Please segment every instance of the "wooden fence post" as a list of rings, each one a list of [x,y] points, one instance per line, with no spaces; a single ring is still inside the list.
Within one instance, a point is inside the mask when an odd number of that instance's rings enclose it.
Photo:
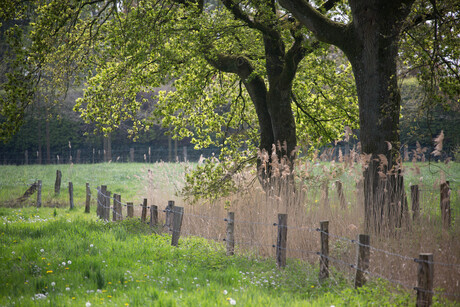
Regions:
[[[358,235],[357,258],[356,270],[355,281],[355,288],[361,287],[366,283],[366,279],[365,272],[369,269],[370,251],[370,235],[360,234]]]
[[[434,273],[433,254],[431,253],[419,253],[419,259],[415,261],[418,262],[417,279],[417,284],[416,291],[417,289],[417,294],[416,307],[426,307],[431,306],[432,302],[433,288]]]
[[[85,209],[85,213],[90,213],[90,206],[91,196],[91,192],[90,188],[89,183],[86,183],[86,198]]]
[[[150,226],[153,227],[157,225],[158,223],[158,206],[156,205],[150,205]]]
[[[234,212],[228,212],[226,221],[227,221],[226,237],[227,255],[228,256],[234,255],[234,228]]]
[[[42,185],[42,180],[38,180],[37,185],[37,203],[36,207],[39,208],[42,206],[42,195],[41,191]]]
[[[411,204],[413,215],[413,220],[417,220],[419,218],[420,214],[420,206],[419,202],[420,198],[419,187],[418,185],[412,185],[410,186],[411,192]]]
[[[321,247],[320,266],[319,277],[320,281],[321,281],[329,277],[329,271],[328,267],[329,261],[328,256],[329,258],[329,233],[328,226],[329,222],[327,221],[321,221],[320,224],[320,231]]]
[[[107,221],[110,221],[110,209],[111,203],[110,201],[111,197],[111,193],[110,191],[106,191],[104,196],[103,209],[103,219]]]
[[[134,207],[132,202],[128,202],[127,205],[127,215],[129,218],[133,218],[134,214]]]
[[[118,195],[117,198],[117,209],[116,207],[117,215],[117,221],[119,221],[123,220],[122,210],[121,195]]]
[[[185,208],[181,207],[174,206],[172,210],[173,215],[172,219],[172,227],[173,225],[172,234],[172,238],[171,245],[174,246],[178,246],[178,243],[180,235],[182,222],[183,218],[184,209]]]
[[[117,213],[118,215],[118,199],[119,195],[115,193],[113,195],[113,204],[112,221],[114,222],[118,220]]]
[[[142,209],[141,218],[141,222],[146,222],[147,210],[147,200],[145,197],[143,200]]]
[[[102,184],[98,194],[99,197],[97,210],[99,218],[103,218],[105,203],[105,197],[107,189],[107,186]]]
[[[69,182],[69,196],[70,208],[71,210],[74,209],[74,205],[73,188],[73,183],[71,182]]]
[[[339,199],[341,208],[344,209],[346,209],[347,203],[346,205],[346,200],[344,194],[342,182],[339,180],[336,181],[336,186]]]
[[[23,164],[28,165],[28,150],[25,150],[25,155],[24,153],[25,157],[25,163]]]
[[[59,170],[56,171],[55,189],[55,194],[58,195],[60,194],[61,181],[62,175],[61,171]]]
[[[172,230],[172,218],[173,214],[172,211],[174,207],[175,202],[173,200],[171,200],[167,202],[169,203],[165,209],[165,223],[164,227],[166,231],[171,232]]]
[[[287,214],[278,214],[278,225],[277,223],[278,229],[277,241],[276,250],[276,260],[278,268],[284,268],[286,265],[286,257],[287,235]]]
[[[440,185],[440,200],[441,198],[440,204],[443,227],[447,229],[450,228],[451,224],[451,216],[450,195],[450,190],[449,181],[446,181]]]
[[[329,181],[327,180],[325,180],[322,185],[322,192],[323,204],[325,207],[329,207]]]

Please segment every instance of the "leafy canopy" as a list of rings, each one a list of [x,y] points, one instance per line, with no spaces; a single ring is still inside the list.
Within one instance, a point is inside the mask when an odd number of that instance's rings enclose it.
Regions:
[[[37,71],[32,77],[38,78],[39,74],[48,76],[50,81],[43,85],[62,92],[72,83],[84,81],[85,95],[76,102],[75,109],[87,123],[95,123],[100,130],[108,133],[127,120],[134,122],[130,132],[134,137],[140,129],[147,129],[157,123],[170,128],[175,138],[190,138],[197,148],[218,147],[219,156],[201,166],[190,178],[194,186],[206,187],[217,178],[225,177],[255,162],[259,140],[258,121],[253,103],[238,75],[219,71],[208,62],[220,54],[246,57],[256,69],[248,79],[258,76],[262,77],[268,86],[263,36],[260,30],[252,26],[250,21],[256,20],[262,24],[270,24],[281,36],[286,46],[294,44],[293,32],[295,21],[275,3],[268,1],[243,1],[236,5],[249,19],[236,18],[235,13],[220,3],[196,3],[165,0],[115,1],[93,1],[55,0],[51,1],[34,1],[34,8],[28,28],[30,32],[23,40],[28,42],[25,54],[16,57],[27,60],[27,65]],[[297,138],[300,144],[324,144],[341,137],[345,126],[356,127],[358,109],[353,79],[350,66],[337,49],[315,42],[306,30],[295,28],[296,34],[305,37],[304,47],[310,51],[300,64],[293,82],[293,107],[297,129]],[[153,112],[146,117],[139,115],[143,105],[148,102],[138,98],[140,92],[158,91],[158,97]],[[12,88],[9,93],[2,92],[2,104],[13,106],[19,101],[14,94],[19,88]],[[226,181],[225,187],[229,190],[235,187],[233,181]],[[170,91],[160,90],[167,84]],[[207,194],[204,187],[199,193]],[[6,114],[2,108],[2,117]]]

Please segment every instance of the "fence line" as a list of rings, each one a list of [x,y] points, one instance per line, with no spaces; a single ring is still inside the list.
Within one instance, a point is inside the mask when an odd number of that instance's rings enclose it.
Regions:
[[[172,205],[161,211],[167,214],[172,214],[174,222],[171,229],[171,224],[167,224],[163,225],[173,234],[173,240],[177,246],[180,234],[187,236],[204,236],[197,234],[193,234],[181,231],[180,226],[177,229],[177,214],[180,214],[180,220],[184,216],[194,218],[198,218],[215,222],[220,221],[230,223],[256,225],[278,227],[278,234],[280,233],[280,229],[284,231],[290,230],[305,230],[311,232],[315,231],[330,237],[346,242],[350,244],[354,244],[358,247],[364,247],[391,256],[398,257],[405,260],[410,260],[421,265],[438,265],[442,266],[460,268],[460,264],[440,262],[411,257],[362,243],[357,240],[339,236],[319,228],[314,228],[307,225],[293,226],[288,225],[279,221],[271,223],[255,221],[252,221],[224,218],[206,215],[184,213],[183,208]],[[284,246],[279,246],[279,238],[277,243],[272,245],[264,244],[260,244],[252,241],[246,242],[216,238],[209,238],[203,237],[206,239],[242,245],[277,248],[277,257],[278,253],[295,252],[307,254],[314,254],[333,262],[342,264],[355,270],[368,275],[384,279],[392,283],[411,289],[428,294],[435,294],[456,297],[460,297],[460,295],[455,293],[443,292],[417,287],[413,287],[400,281],[370,271],[366,269],[362,269],[357,265],[332,257],[328,254],[313,251],[298,249],[290,249]],[[115,220],[122,219],[124,215],[116,210],[116,204],[125,207],[130,207],[132,203],[125,203],[121,202],[119,197],[112,196],[110,192],[105,190],[105,194],[100,187],[95,188],[97,197],[97,207],[103,209],[98,212],[99,217],[109,221],[111,210]],[[150,209],[151,214],[158,214],[158,207],[153,205],[148,206],[146,198],[140,206],[143,210],[143,217],[145,209]],[[72,182],[69,182],[69,191],[72,186]],[[91,194],[91,189],[89,188],[87,193]],[[114,206],[111,205],[112,199]],[[157,217],[156,222],[159,222]]]

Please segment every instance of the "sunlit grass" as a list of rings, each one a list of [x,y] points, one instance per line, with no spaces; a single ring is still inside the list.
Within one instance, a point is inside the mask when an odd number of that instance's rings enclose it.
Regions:
[[[170,246],[170,236],[157,233],[148,226],[135,219],[117,223],[107,223],[99,221],[93,215],[83,214],[81,208],[73,210],[45,208],[37,209],[28,207],[20,209],[0,208],[0,273],[1,279],[0,306],[66,306],[70,305],[83,306],[109,305],[120,306],[225,306],[234,304],[240,306],[349,306],[373,304],[380,305],[387,304],[404,306],[414,301],[410,293],[393,289],[384,282],[373,282],[357,292],[340,273],[334,272],[330,281],[319,283],[317,267],[298,260],[289,260],[286,268],[282,270],[277,269],[274,260],[246,255],[226,256],[223,245],[199,238],[182,238],[178,248]]]

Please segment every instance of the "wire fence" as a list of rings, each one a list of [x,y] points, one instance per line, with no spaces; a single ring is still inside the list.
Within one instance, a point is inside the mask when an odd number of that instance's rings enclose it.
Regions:
[[[449,263],[434,261],[429,261],[407,255],[405,255],[390,251],[367,244],[362,243],[358,240],[334,234],[309,225],[296,225],[294,226],[282,225],[275,221],[271,223],[260,221],[254,221],[225,218],[216,216],[185,213],[183,210],[178,211],[176,206],[168,207],[163,210],[159,210],[157,206],[150,206],[142,204],[138,206],[142,209],[152,209],[151,214],[157,214],[160,212],[173,215],[181,214],[181,219],[185,217],[193,219],[207,220],[211,223],[254,225],[268,227],[284,228],[288,231],[299,231],[316,232],[346,243],[355,246],[356,248],[363,247],[367,248],[375,252],[394,257],[406,261],[410,261],[417,264],[424,263],[435,266],[439,266],[448,267],[455,271],[460,279],[460,263]],[[450,297],[456,299],[460,298],[460,294],[451,292],[420,288],[417,284],[411,284],[377,272],[370,269],[361,269],[357,264],[325,254],[320,251],[289,248],[281,246],[277,244],[267,244],[259,243],[255,240],[245,241],[225,238],[225,235],[217,236],[208,236],[195,232],[190,232],[180,228],[173,227],[168,221],[167,215],[165,219],[165,224],[159,226],[164,228],[164,230],[174,235],[201,237],[208,240],[212,240],[217,242],[230,243],[237,246],[274,248],[286,252],[293,252],[318,256],[329,260],[334,263],[362,273],[373,278],[385,280],[390,283],[404,288],[434,295]],[[106,195],[97,189],[98,196],[98,205],[104,209],[114,212],[114,214],[122,218],[124,217],[115,211],[114,206],[108,206],[99,200],[105,198],[114,202],[118,202],[116,198]],[[129,203],[121,203],[122,206],[129,207]],[[417,267],[412,269],[416,271]]]
[[[177,207],[172,204],[163,209],[159,209],[158,206],[148,205],[146,198],[140,206],[127,202],[123,202],[114,194],[107,193],[107,188],[102,189],[101,187],[91,188],[86,192],[90,197],[94,196],[96,201],[98,216],[107,221],[113,220],[118,221],[128,217],[134,217],[134,207],[142,211],[141,219],[148,224],[147,210],[150,210],[150,222],[154,221],[165,231],[177,236],[194,236],[227,244],[231,244],[242,250],[254,248],[264,248],[287,252],[315,256],[329,260],[338,266],[342,266],[356,272],[358,271],[370,277],[385,280],[393,284],[410,290],[458,299],[460,295],[459,293],[432,289],[422,289],[415,283],[411,283],[377,271],[373,269],[363,269],[346,257],[333,256],[314,249],[291,248],[278,245],[273,235],[272,238],[274,243],[268,245],[253,237],[240,237],[236,239],[229,238],[223,233],[213,236],[198,232],[185,229],[176,229],[171,221],[172,217],[180,213],[181,217],[196,221],[205,221],[224,227],[230,223],[245,226],[254,226],[274,229],[271,233],[275,233],[277,228],[284,228],[290,232],[299,232],[312,234],[316,233],[324,235],[334,240],[342,242],[348,246],[348,250],[355,248],[364,247],[369,249],[375,254],[382,254],[388,257],[393,257],[402,261],[406,261],[417,264],[425,263],[437,267],[444,267],[450,270],[450,274],[457,274],[457,280],[460,280],[460,263],[440,261],[430,261],[384,249],[373,245],[360,243],[358,240],[323,230],[310,224],[300,225],[282,225],[277,221],[251,220],[246,218],[238,219],[218,216],[211,214],[200,214],[176,211]],[[419,189],[423,192],[432,194],[435,192],[439,193],[440,189]],[[164,224],[160,223],[159,214],[165,213]],[[18,182],[18,185],[30,186],[30,183]],[[126,208],[126,216],[122,212],[121,207]],[[412,267],[414,272],[418,268]],[[156,214],[156,218],[151,217]],[[455,288],[459,289],[458,284]],[[168,213],[170,216],[168,221]]]

